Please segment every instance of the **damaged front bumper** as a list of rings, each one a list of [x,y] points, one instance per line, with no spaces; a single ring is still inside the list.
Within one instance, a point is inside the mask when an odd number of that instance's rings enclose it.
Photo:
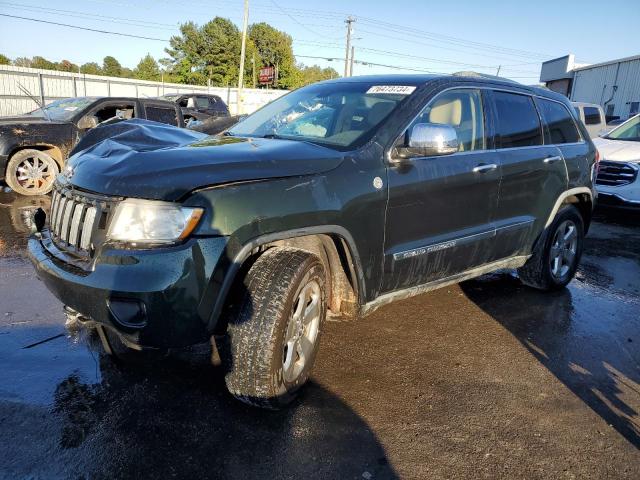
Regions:
[[[228,263],[225,258],[226,237],[192,238],[183,244],[169,247],[145,250],[103,250],[88,271],[63,261],[46,230],[29,238],[28,253],[39,277],[61,302],[81,315],[118,333],[126,344],[142,348],[161,348],[182,347],[209,341],[215,321],[212,317],[217,283],[215,279],[224,274],[225,267]]]

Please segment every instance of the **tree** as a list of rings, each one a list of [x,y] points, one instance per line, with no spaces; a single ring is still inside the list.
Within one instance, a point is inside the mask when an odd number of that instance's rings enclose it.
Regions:
[[[299,81],[299,77],[295,63],[292,47],[292,38],[284,32],[278,30],[266,23],[262,23],[252,24],[249,29],[248,35],[255,48],[263,66],[272,66],[277,67],[278,73],[277,86],[281,88],[295,88]],[[259,68],[257,64],[255,68]]]
[[[56,64],[40,56],[34,56],[31,60],[30,68],[34,68],[50,70],[56,70]]]
[[[30,59],[26,57],[18,57],[14,59],[13,64],[14,65],[20,67],[31,67],[31,59]]]
[[[103,60],[103,65],[102,67],[103,75],[107,76],[118,77],[122,76],[122,67],[120,63],[112,56],[106,56]]]
[[[135,77],[136,78],[144,80],[151,80],[155,81],[160,79],[160,71],[159,66],[155,59],[148,53],[144,58],[142,58],[133,72]]]
[[[2,54],[0,54],[0,65],[7,65],[11,64],[11,60],[6,56]]]
[[[67,60],[62,60],[62,61],[54,65],[55,69],[60,71],[71,72],[77,72],[80,70],[79,69],[78,65],[74,64],[71,62]]]
[[[95,62],[90,62],[83,64],[80,68],[80,72],[86,74],[97,75],[101,75],[102,71],[99,65]]]
[[[206,84],[209,78],[214,85],[229,85],[237,82],[241,40],[239,30],[230,20],[219,17],[215,18],[200,27],[191,21],[180,26],[180,36],[173,36],[170,40],[170,47],[164,49],[170,58],[171,68],[171,73],[184,83]]]
[[[299,65],[297,68],[300,70],[299,83],[296,87],[302,86],[321,81],[339,77],[338,71],[330,67],[324,68],[324,69],[316,65],[310,66]]]

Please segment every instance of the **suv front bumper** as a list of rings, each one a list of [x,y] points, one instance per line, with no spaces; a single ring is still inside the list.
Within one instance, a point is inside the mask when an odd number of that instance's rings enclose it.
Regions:
[[[114,330],[128,343],[141,348],[159,348],[182,347],[207,341],[211,334],[210,325],[213,308],[212,287],[215,292],[214,271],[227,265],[225,259],[226,237],[193,238],[181,245],[147,250],[111,250],[100,254],[89,272],[63,261],[55,255],[56,249],[45,229],[38,238],[32,235],[28,243],[28,253],[39,277],[53,294],[65,305],[87,318]]]

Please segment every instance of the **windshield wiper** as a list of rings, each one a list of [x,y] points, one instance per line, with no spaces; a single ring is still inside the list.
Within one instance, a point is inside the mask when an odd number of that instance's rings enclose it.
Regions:
[[[262,138],[269,139],[281,139],[285,138],[275,133],[269,133],[271,134],[266,134],[262,136]]]

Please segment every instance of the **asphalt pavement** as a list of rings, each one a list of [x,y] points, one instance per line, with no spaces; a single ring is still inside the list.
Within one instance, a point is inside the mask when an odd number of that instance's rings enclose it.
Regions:
[[[48,197],[26,198],[0,191],[0,479],[159,478],[295,478],[351,479],[538,478],[640,478],[640,217],[600,214],[591,229],[577,278],[563,291],[547,295],[523,286],[512,271],[503,271],[390,305],[361,320],[327,322],[313,378],[298,401],[285,411],[269,412],[249,408],[232,399],[225,391],[222,371],[209,365],[205,348],[123,366],[104,354],[92,334],[65,331],[62,306],[38,280],[25,255],[29,209],[48,206]]]

